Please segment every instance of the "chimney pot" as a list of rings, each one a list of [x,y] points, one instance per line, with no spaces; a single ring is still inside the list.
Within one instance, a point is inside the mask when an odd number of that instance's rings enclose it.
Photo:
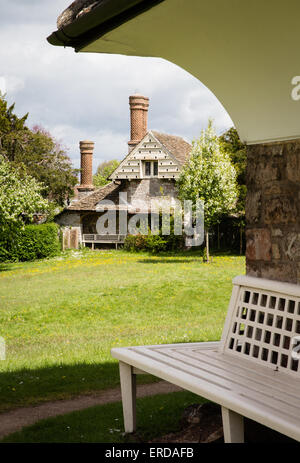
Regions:
[[[139,94],[136,94],[129,97],[130,112],[131,130],[131,138],[128,143],[129,147],[129,151],[137,145],[140,141],[146,134],[148,130],[147,124],[148,116],[149,98]]]
[[[85,193],[87,193],[94,190],[93,183],[93,171],[92,173],[93,158],[94,142],[86,140],[84,141],[80,141],[79,146],[80,146],[81,160],[81,169],[80,184],[76,189],[81,193],[80,196]]]

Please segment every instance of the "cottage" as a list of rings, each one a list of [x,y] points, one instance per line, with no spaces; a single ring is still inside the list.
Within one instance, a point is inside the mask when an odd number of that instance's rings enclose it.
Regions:
[[[192,146],[181,137],[152,131],[147,129],[149,98],[136,94],[129,97],[131,129],[131,137],[128,143],[129,151],[118,167],[111,175],[109,184],[101,188],[93,187],[92,163],[94,143],[90,141],[80,141],[81,161],[81,180],[80,185],[76,187],[76,198],[56,218],[57,223],[66,228],[64,235],[64,247],[70,248],[77,248],[80,243],[94,247],[110,241],[116,244],[122,242],[129,229],[120,226],[120,214],[126,209],[128,221],[132,215],[138,213],[148,214],[154,201],[163,201],[167,200],[172,203],[177,197],[176,180],[179,176],[183,166],[188,159]],[[106,210],[115,211],[116,215],[115,229],[106,231],[107,236],[100,232],[97,226],[99,218],[104,214]]]

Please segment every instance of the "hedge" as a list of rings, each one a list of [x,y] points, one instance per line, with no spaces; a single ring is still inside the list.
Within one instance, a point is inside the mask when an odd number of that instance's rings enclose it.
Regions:
[[[141,251],[143,250],[155,253],[178,250],[182,249],[184,246],[184,241],[183,236],[175,236],[174,234],[168,235],[160,235],[162,234],[155,235],[150,233],[147,235],[138,234],[136,235],[128,235],[125,239],[124,245],[124,249],[130,251]]]
[[[58,231],[58,226],[53,223],[45,223],[47,224],[35,225],[26,225],[24,229],[20,231],[18,235],[11,239],[7,237],[0,239],[0,261],[29,261],[53,256],[58,254],[60,250]]]

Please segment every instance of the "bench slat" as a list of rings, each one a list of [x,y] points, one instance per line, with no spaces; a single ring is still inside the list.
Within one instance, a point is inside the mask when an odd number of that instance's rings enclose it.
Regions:
[[[219,354],[212,356],[198,352],[198,354],[191,356],[190,351],[185,355],[182,348],[182,351],[175,350],[171,353],[164,352],[163,354],[171,359],[181,361],[188,365],[197,367],[197,371],[212,375],[217,379],[224,380],[229,387],[239,393],[249,395],[253,398],[263,401],[270,406],[279,410],[284,407],[286,413],[296,417],[300,415],[300,399],[299,395],[295,395],[288,394],[283,386],[279,387],[274,386],[273,375],[266,376],[262,378],[250,369],[242,375],[238,372],[233,370],[232,365],[221,366],[216,363],[222,361]]]
[[[122,361],[141,369],[192,392],[206,398],[253,420],[259,422],[295,439],[300,440],[300,417],[298,413],[291,415],[281,409],[286,407],[278,408],[275,394],[273,404],[267,405],[262,395],[259,394],[253,398],[251,390],[251,397],[245,386],[245,395],[241,395],[240,391],[230,389],[230,382],[221,381],[218,386],[215,376],[211,382],[213,375],[205,372],[201,375],[196,376],[192,374],[182,364],[182,368],[175,362],[165,363],[158,355],[155,359],[153,349],[151,353],[145,352],[146,347],[139,347],[134,350],[131,348],[112,349],[112,355]],[[273,377],[269,378],[271,386]],[[157,349],[155,355],[159,354]]]
[[[153,350],[145,348],[137,348],[134,352],[141,352],[149,358],[160,362],[165,365],[174,366],[178,371],[182,371],[189,374],[193,377],[203,379],[224,389],[224,394],[227,391],[233,391],[241,395],[245,395],[265,404],[277,411],[285,413],[296,418],[300,415],[300,403],[298,397],[295,397],[291,405],[287,399],[284,391],[279,392],[273,391],[274,397],[269,393],[273,383],[273,376],[271,371],[267,382],[266,378],[263,383],[257,378],[254,381],[255,375],[251,378],[250,374],[246,380],[233,373],[231,368],[221,370],[215,367],[214,361],[210,362],[208,357],[209,368],[204,362],[198,362],[194,359],[189,360],[189,356],[182,356],[178,350],[175,352],[170,349],[167,351],[162,352],[157,349],[154,353]]]

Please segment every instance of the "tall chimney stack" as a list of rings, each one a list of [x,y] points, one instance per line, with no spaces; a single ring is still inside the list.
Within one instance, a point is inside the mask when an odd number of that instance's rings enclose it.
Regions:
[[[148,116],[149,98],[139,94],[136,94],[129,97],[130,112],[131,128],[131,138],[128,143],[129,147],[130,152],[140,141],[144,137],[148,130],[147,126]]]
[[[90,141],[80,141],[81,165],[80,185],[77,188],[80,197],[81,197],[90,192],[94,190],[93,183],[93,174],[92,170],[93,158],[94,142]]]

